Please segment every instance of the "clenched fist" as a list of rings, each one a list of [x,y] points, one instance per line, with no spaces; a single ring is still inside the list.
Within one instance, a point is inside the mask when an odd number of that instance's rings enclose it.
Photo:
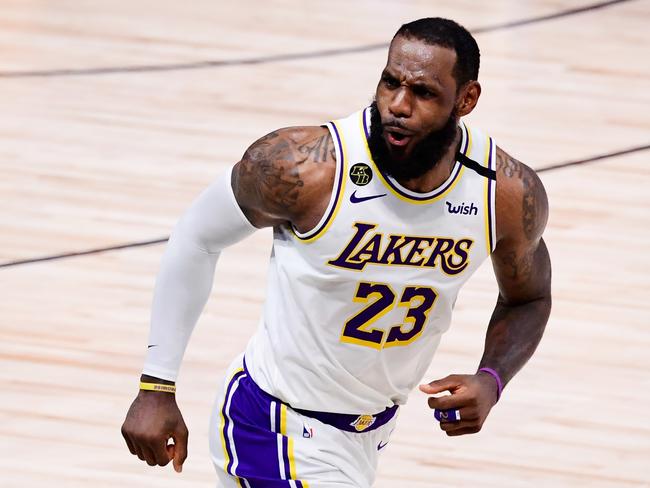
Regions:
[[[440,421],[440,428],[450,436],[456,436],[479,432],[491,409],[495,405],[497,400],[498,388],[494,378],[488,374],[480,372],[473,375],[451,375],[444,378],[419,387],[422,392],[431,395],[449,391],[451,395],[428,398],[428,404],[431,409],[448,410],[458,410],[460,417],[460,421]]]
[[[121,430],[130,452],[151,466],[164,466],[173,460],[174,470],[180,473],[187,454],[188,431],[176,402],[174,393],[141,390],[129,409]],[[168,445],[169,439],[172,439],[173,443]]]

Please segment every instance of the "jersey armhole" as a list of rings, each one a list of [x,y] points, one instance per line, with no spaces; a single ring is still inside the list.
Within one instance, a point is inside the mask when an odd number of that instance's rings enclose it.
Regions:
[[[339,209],[344,191],[345,181],[345,169],[346,165],[344,147],[340,134],[335,122],[328,122],[326,125],[334,141],[336,161],[336,168],[334,182],[329,203],[323,215],[317,225],[312,229],[302,234],[292,223],[290,227],[293,234],[301,241],[306,243],[313,242],[324,234],[334,220]]]

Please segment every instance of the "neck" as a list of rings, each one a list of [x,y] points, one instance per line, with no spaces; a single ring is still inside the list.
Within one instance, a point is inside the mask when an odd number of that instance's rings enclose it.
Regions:
[[[448,179],[456,161],[456,155],[459,150],[462,137],[460,126],[456,131],[456,135],[453,142],[444,155],[433,168],[420,177],[405,180],[399,179],[397,181],[406,188],[412,191],[420,193],[427,193],[439,187],[442,183]]]

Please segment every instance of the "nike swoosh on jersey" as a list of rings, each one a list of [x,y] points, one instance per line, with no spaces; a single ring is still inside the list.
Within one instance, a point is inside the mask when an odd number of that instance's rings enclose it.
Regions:
[[[148,345],[148,349],[153,347],[157,347],[157,345],[155,344],[153,345]]]
[[[366,196],[356,196],[356,189],[350,196],[350,201],[353,203],[359,203],[377,198],[383,197],[387,195],[386,194],[382,194]]]
[[[389,442],[386,442],[383,444],[380,442],[377,447],[377,450],[380,450],[384,448],[388,443]]]

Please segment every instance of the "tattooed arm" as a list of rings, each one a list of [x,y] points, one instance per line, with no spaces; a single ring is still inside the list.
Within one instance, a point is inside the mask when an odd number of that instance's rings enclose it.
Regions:
[[[497,372],[505,386],[523,366],[535,350],[542,336],[551,309],[551,268],[549,256],[542,235],[548,216],[548,202],[543,186],[534,171],[497,148],[497,179],[496,202],[497,245],[492,256],[493,265],[499,286],[499,296],[487,330],[484,353],[479,368],[491,368]],[[460,422],[441,422],[439,427],[451,437],[479,432],[497,398],[497,383],[490,373],[480,372],[473,375],[452,375],[419,387],[424,393],[433,394],[449,391],[451,395],[440,397],[429,397],[429,407],[443,410],[454,409],[459,412]]]
[[[548,217],[548,201],[543,185],[534,171],[499,148],[497,152],[497,190],[496,197],[497,245],[492,260],[499,287],[497,303],[488,327],[484,353],[479,367],[490,367],[497,371],[505,384],[518,372],[532,355],[541,339],[551,308],[551,265],[549,255],[542,236]]]
[[[241,160],[235,167],[232,174],[232,186],[238,203],[250,222],[258,228],[291,222],[301,231],[307,231],[316,225],[325,211],[330,198],[335,172],[335,157],[334,144],[328,129],[323,127],[298,127],[282,129],[271,133],[255,142],[246,152]]]

